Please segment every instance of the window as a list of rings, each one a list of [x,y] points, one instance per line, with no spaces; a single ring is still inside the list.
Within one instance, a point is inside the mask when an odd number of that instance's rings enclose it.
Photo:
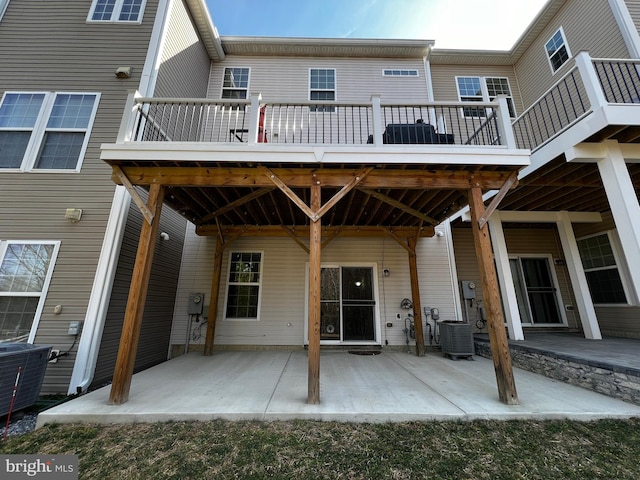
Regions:
[[[232,252],[230,256],[230,260],[226,312],[226,319],[258,320],[258,316],[260,300],[260,296],[262,253],[258,252]]]
[[[8,6],[9,2],[9,0],[0,0],[0,20],[2,20],[2,18]]]
[[[332,102],[336,100],[336,94],[335,69],[310,69],[310,87],[309,100],[314,101],[323,101]],[[321,112],[334,112],[336,107],[320,105],[311,108],[310,111]]]
[[[412,77],[419,77],[419,72],[415,69],[387,69],[383,71],[383,76],[391,76]]]
[[[0,341],[19,341],[26,340],[33,341],[37,325],[52,272],[60,242],[0,242]]]
[[[78,171],[88,143],[89,134],[96,112],[100,94],[50,93],[5,93],[0,106],[0,150],[3,154],[0,158],[0,169],[19,169],[23,171],[38,170],[67,170]]]
[[[232,68],[225,68],[224,73],[222,95],[223,99],[248,99],[249,75],[249,68],[244,68],[234,67]]]
[[[500,77],[456,77],[459,99],[462,102],[490,102],[495,100],[500,95],[507,97],[507,101],[510,117],[515,118],[516,114],[508,78]],[[487,117],[487,111],[485,108],[473,107],[465,107],[462,114],[466,117]]]
[[[93,0],[92,6],[89,13],[88,21],[99,22],[118,22],[139,23],[141,22],[146,0]]]
[[[568,61],[571,56],[562,28],[561,27],[545,45],[546,52],[553,72],[555,73],[562,65]]]
[[[592,299],[595,304],[627,304],[627,299],[622,280],[616,261],[615,256],[608,232],[577,240],[578,247]]]

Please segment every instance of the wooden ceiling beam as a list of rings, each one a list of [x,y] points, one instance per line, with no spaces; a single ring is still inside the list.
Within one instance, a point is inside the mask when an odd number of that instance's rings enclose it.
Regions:
[[[114,166],[114,173],[111,179],[117,184],[122,184],[122,176],[116,173],[115,168],[120,168],[132,185],[146,186],[157,184],[170,186],[193,187],[273,187],[274,182],[264,174],[264,170],[260,168],[177,167],[136,166]],[[484,189],[499,189],[511,174],[514,168],[505,168],[505,170],[495,171],[374,169],[359,181],[358,185],[365,188],[422,189],[467,189],[475,186]],[[324,187],[342,187],[363,173],[361,169],[341,169],[273,168],[269,170],[286,186],[292,188],[300,187],[307,188],[314,184]]]
[[[254,191],[216,210],[216,211],[201,218],[195,223],[201,224],[209,221],[238,207],[259,197],[270,192],[275,188],[271,187],[265,187]]]
[[[388,196],[373,190],[365,189],[359,189],[364,193],[384,202],[390,205],[395,208],[399,209],[426,222],[431,225],[435,225],[439,223],[438,221],[426,215],[419,211],[412,208],[407,205]]]
[[[196,226],[196,233],[201,236],[215,236],[221,233],[225,238],[238,236],[289,237],[294,236],[302,238],[308,238],[310,226],[222,226],[210,225]],[[432,226],[418,227],[396,227],[374,226],[323,226],[322,231],[323,236],[358,237],[368,237],[395,236],[399,238],[418,237],[431,237],[436,233]]]

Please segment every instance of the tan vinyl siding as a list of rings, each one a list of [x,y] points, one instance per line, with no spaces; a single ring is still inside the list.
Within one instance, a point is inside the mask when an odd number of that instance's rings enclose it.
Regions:
[[[128,89],[137,87],[145,58],[158,0],[148,0],[142,25],[106,24],[87,24],[86,19],[92,2],[83,2],[22,0],[11,2],[0,27],[0,95],[7,91],[38,91],[101,92],[101,99],[80,173],[0,173],[0,238],[16,240],[61,240],[61,245],[35,341],[64,351],[71,347],[74,337],[67,335],[69,322],[84,319],[115,187],[110,177],[110,168],[99,159],[99,144],[113,142],[118,132]],[[49,366],[42,393],[66,392],[75,357],[75,346],[70,355]],[[83,208],[82,220],[74,226],[64,219],[65,208]],[[126,80],[116,79],[114,72],[117,66],[133,66],[133,78]],[[54,305],[63,305],[61,315],[53,315]]]
[[[552,259],[563,257],[556,227],[530,229],[522,228],[509,229],[505,227],[504,230],[507,248],[509,255],[518,255],[537,254],[543,256],[550,255]],[[462,281],[470,280],[477,284],[477,300],[483,300],[482,292],[472,232],[470,228],[455,228],[453,232],[453,237],[458,279]],[[575,305],[575,302],[566,266],[560,266],[552,264],[558,283],[558,288],[562,299],[559,308],[564,311],[568,327],[572,329],[581,329],[580,322],[576,310],[570,311],[565,311],[565,305]]]
[[[627,49],[608,2],[603,0],[572,0],[567,2],[518,61],[515,70],[520,83],[521,92],[525,106],[529,106],[544,94],[568,69],[573,62],[569,61],[553,75],[545,52],[545,45],[558,29],[562,27],[571,53],[573,57],[581,51],[587,51],[593,58],[625,58],[629,57]]]
[[[168,233],[170,238],[167,242],[157,239],[141,330],[134,368],[136,372],[157,364],[167,359],[176,292],[185,231],[186,221],[176,212],[165,206],[162,211],[160,231]],[[116,277],[109,305],[95,372],[93,385],[100,385],[105,382],[111,380],[117,356],[124,317],[143,218],[137,207],[132,203],[129,213],[116,273]]]
[[[492,66],[444,65],[431,65],[431,74],[434,96],[435,101],[446,101],[459,102],[456,77],[489,77],[508,78],[512,96],[517,115],[523,112],[523,106],[519,92],[519,88],[518,81],[513,68],[509,66]]]
[[[269,57],[255,57],[229,56],[223,62],[212,64],[208,97],[216,99],[221,97],[223,73],[225,67],[247,67],[251,68],[249,89],[250,93],[262,93],[262,97],[265,102],[272,100],[309,101],[309,68],[336,69],[336,101],[341,102],[368,103],[372,94],[381,94],[383,103],[402,102],[424,102],[428,100],[426,83],[422,59],[369,59],[347,58]],[[382,75],[382,69],[418,69],[419,77],[395,77]]]
[[[164,44],[154,93],[155,97],[203,98],[206,96],[210,65],[210,59],[183,1],[175,1],[171,12]]]
[[[260,345],[303,346],[304,340],[306,289],[306,273],[308,254],[289,239],[279,238],[240,238],[224,252],[215,344],[220,345]],[[377,280],[379,317],[381,332],[380,343],[399,346],[405,344],[404,325],[403,320],[407,312],[399,308],[402,298],[411,298],[407,251],[387,238],[355,239],[343,238],[334,240],[322,251],[322,264],[375,266],[374,274]],[[224,321],[224,311],[229,255],[233,251],[264,251],[260,321]],[[183,257],[171,341],[172,345],[184,346],[188,319],[187,308],[189,293],[205,292],[205,304],[210,304],[210,289],[215,239],[210,237],[197,237],[189,225]],[[420,239],[417,245],[422,306],[439,307],[442,319],[455,317],[455,304],[445,238]],[[190,344],[203,344],[206,327],[202,327],[202,337]],[[385,278],[382,271],[389,268],[390,276]],[[393,327],[386,328],[386,322],[393,322]],[[398,312],[402,315],[400,321],[395,317]]]

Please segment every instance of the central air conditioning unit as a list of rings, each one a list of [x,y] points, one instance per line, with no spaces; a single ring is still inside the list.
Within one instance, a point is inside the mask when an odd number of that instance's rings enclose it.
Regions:
[[[473,332],[471,324],[453,320],[444,321],[439,324],[440,334],[440,342],[443,354],[451,359],[456,360],[459,358],[468,358],[474,355],[474,349]]]

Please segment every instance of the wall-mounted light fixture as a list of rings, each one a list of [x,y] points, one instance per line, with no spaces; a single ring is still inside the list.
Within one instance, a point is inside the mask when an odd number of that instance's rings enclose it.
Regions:
[[[79,222],[82,216],[82,209],[74,208],[67,208],[65,213],[65,217],[69,222],[74,223],[74,224]]]
[[[442,237],[444,236],[444,232],[440,230],[439,229],[436,233],[437,238],[438,237]]]
[[[383,270],[383,274],[385,277],[389,277],[390,275],[390,270],[386,268]]]
[[[130,78],[132,73],[132,68],[129,66],[118,66],[115,71],[115,75],[117,78],[124,79]]]
[[[169,234],[165,232],[161,232],[160,235],[160,239],[164,241],[166,241],[170,240],[170,238]]]

